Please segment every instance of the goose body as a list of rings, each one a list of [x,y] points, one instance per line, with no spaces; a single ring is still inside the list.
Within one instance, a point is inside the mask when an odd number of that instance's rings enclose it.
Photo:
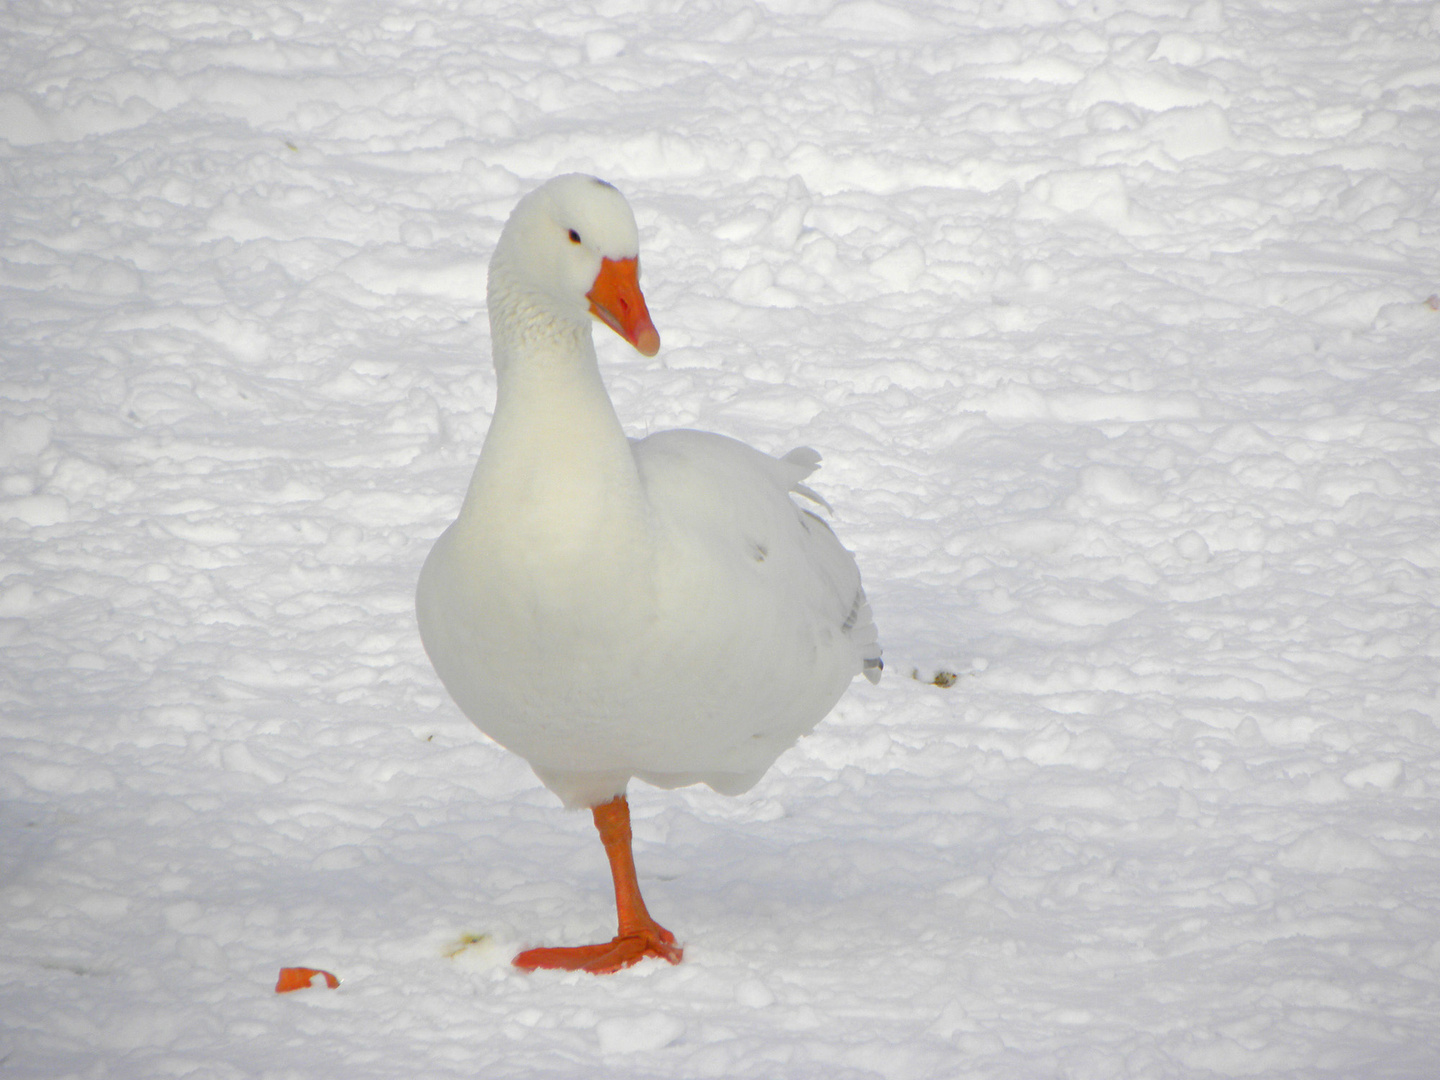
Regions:
[[[727,795],[750,789],[779,755],[827,714],[856,673],[878,678],[881,657],[855,560],[820,517],[794,500],[820,501],[803,483],[820,459],[806,448],[777,459],[722,435],[680,429],[628,440],[601,381],[591,335],[592,320],[600,319],[649,356],[660,345],[638,286],[638,235],[630,208],[615,187],[576,174],[553,180],[521,199],[503,231],[491,263],[487,294],[498,388],[495,412],[459,516],[434,545],[419,578],[416,613],[425,650],[453,699],[481,731],[528,761],[540,779],[570,807],[591,807],[615,864],[617,839],[629,861],[627,785],[632,776],[664,788],[702,782]],[[566,962],[522,964],[612,970],[649,954],[679,960],[671,937],[609,966],[578,950],[531,950]],[[627,921],[619,867],[616,880],[623,940]]]

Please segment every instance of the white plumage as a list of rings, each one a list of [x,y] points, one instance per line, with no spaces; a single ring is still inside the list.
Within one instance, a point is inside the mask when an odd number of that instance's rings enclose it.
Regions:
[[[667,788],[701,781],[728,795],[749,789],[783,751],[822,719],[857,673],[879,678],[880,651],[854,559],[823,521],[791,496],[820,501],[803,483],[820,458],[804,448],[777,459],[724,436],[680,429],[627,440],[603,385],[591,338],[592,318],[599,318],[650,356],[660,345],[638,287],[638,234],[629,206],[615,188],[591,177],[572,175],[554,179],[521,200],[504,229],[491,262],[488,297],[498,389],[495,413],[459,517],[435,544],[420,577],[416,606],[422,638],[436,671],[459,706],[482,731],[527,760],[543,782],[571,806],[598,806],[623,795],[631,776]]]

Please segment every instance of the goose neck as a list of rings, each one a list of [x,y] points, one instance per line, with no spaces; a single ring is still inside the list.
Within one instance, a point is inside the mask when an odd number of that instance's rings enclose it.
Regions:
[[[588,324],[578,325],[515,303],[497,308],[492,295],[492,348],[497,374],[496,406],[462,517],[524,519],[556,534],[591,535],[601,529],[632,529],[643,513],[639,477],[629,443],[602,382]]]

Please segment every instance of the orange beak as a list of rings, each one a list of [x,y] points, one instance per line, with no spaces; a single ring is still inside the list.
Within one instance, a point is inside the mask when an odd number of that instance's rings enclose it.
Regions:
[[[589,311],[630,343],[643,355],[654,356],[658,351],[660,342],[638,283],[638,257],[617,260],[604,258],[591,290],[586,295],[591,303]]]

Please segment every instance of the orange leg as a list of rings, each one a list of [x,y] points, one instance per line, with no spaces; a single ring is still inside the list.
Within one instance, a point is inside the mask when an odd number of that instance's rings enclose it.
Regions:
[[[628,800],[623,795],[593,808],[594,820],[611,865],[619,924],[617,936],[609,942],[584,946],[529,949],[513,959],[514,966],[529,970],[537,969],[584,970],[596,974],[613,973],[651,955],[674,963],[681,961],[683,950],[674,944],[674,935],[654,921],[646,909],[638,884],[633,857]]]

